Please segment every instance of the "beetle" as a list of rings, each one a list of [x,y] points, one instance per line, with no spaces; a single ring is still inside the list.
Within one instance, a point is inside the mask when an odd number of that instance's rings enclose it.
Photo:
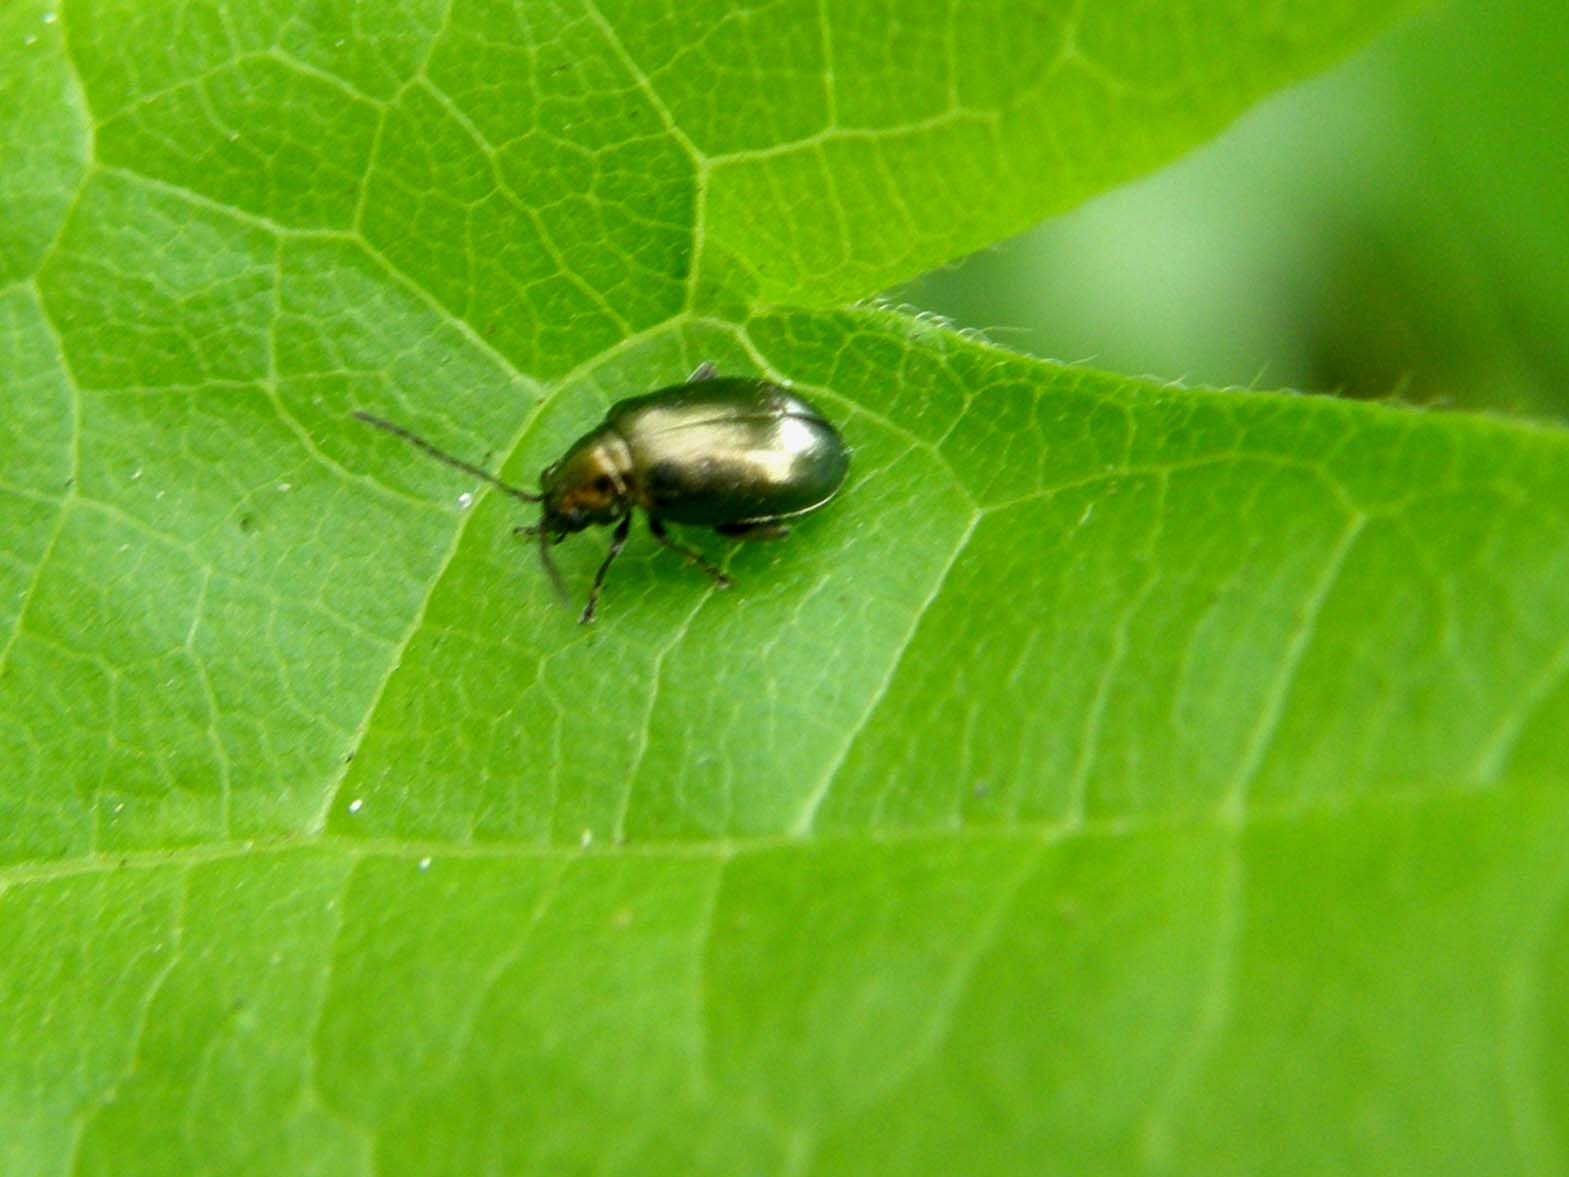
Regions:
[[[518,488],[393,423],[361,410],[354,417],[403,439],[431,457],[481,479],[523,502],[542,504],[539,523],[515,528],[515,534],[539,540],[542,563],[558,591],[565,592],[548,548],[591,526],[615,525],[609,549],[598,568],[579,622],[592,624],[608,571],[627,541],[635,508],[643,510],[655,540],[707,574],[719,589],[731,587],[731,579],[694,550],[674,541],[665,529],[667,523],[707,527],[729,537],[780,538],[789,533],[789,521],[819,509],[837,494],[848,471],[849,451],[837,430],[815,407],[781,386],[759,378],[719,377],[713,364],[705,362],[685,382],[613,404],[600,424],[573,443],[562,457],[542,470],[539,494]]]

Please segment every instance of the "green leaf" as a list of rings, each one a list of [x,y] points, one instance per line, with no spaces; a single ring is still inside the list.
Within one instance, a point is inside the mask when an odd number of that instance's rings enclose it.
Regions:
[[[1393,6],[1248,4],[695,8],[625,4],[160,6],[15,0],[0,12],[0,177],[16,209],[0,236],[0,1173],[231,1173],[1555,1171],[1564,1164],[1569,771],[1569,438],[1555,429],[1298,397],[1182,389],[1029,360],[904,313],[838,307],[1164,161],[1376,29]],[[617,398],[679,380],[702,359],[791,382],[838,420],[855,453],[846,492],[781,545],[695,540],[739,582],[724,595],[640,538],[615,568],[596,628],[578,628],[512,530],[517,506],[351,420],[366,406],[525,483]],[[605,548],[597,535],[559,548],[568,585],[581,594]]]

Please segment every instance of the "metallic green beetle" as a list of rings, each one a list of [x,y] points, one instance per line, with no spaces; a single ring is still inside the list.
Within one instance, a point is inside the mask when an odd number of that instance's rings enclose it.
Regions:
[[[559,590],[562,582],[549,556],[549,546],[590,526],[616,524],[609,550],[598,569],[580,621],[591,624],[609,568],[627,541],[634,507],[645,511],[653,538],[708,574],[719,588],[730,588],[731,580],[694,551],[671,540],[665,528],[666,522],[709,527],[724,535],[778,538],[788,533],[787,521],[820,508],[838,493],[847,472],[850,453],[836,429],[818,410],[786,389],[757,378],[718,378],[712,364],[704,363],[686,383],[614,403],[601,424],[575,442],[561,458],[541,472],[541,494],[524,491],[442,450],[399,426],[358,410],[356,418],[399,436],[436,459],[489,482],[521,501],[543,504],[539,523],[515,529],[518,534],[539,539],[542,563]]]

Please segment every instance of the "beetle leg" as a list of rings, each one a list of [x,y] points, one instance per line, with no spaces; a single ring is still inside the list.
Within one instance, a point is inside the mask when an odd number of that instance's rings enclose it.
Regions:
[[[777,522],[761,522],[757,523],[723,524],[715,526],[714,531],[727,537],[758,540],[775,540],[782,539],[789,535],[791,530],[788,524]]]
[[[703,361],[692,373],[688,378],[687,383],[694,383],[714,379],[717,375],[716,365],[711,361]]]
[[[731,587],[733,583],[732,579],[709,563],[701,554],[672,540],[667,533],[663,524],[657,517],[649,516],[648,520],[651,533],[659,544],[677,553],[687,562],[699,568],[711,577],[717,587],[722,589]]]
[[[597,602],[602,590],[609,567],[622,550],[628,537],[631,523],[630,511],[616,527],[609,550],[598,569],[585,607],[580,617],[580,624],[591,624],[594,619]]]

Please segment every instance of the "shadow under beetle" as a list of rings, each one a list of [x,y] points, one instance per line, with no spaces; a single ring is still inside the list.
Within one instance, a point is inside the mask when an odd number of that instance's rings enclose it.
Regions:
[[[609,568],[628,539],[634,507],[644,510],[654,539],[706,573],[720,589],[733,582],[695,551],[670,539],[665,523],[704,526],[731,537],[781,538],[790,530],[785,521],[819,509],[838,492],[848,469],[849,451],[834,426],[813,406],[780,386],[757,378],[719,378],[712,363],[703,363],[685,383],[614,403],[602,422],[541,473],[539,494],[512,486],[479,467],[447,453],[404,428],[360,410],[353,416],[405,440],[431,457],[481,479],[523,502],[543,504],[539,523],[514,529],[516,534],[539,539],[542,562],[558,592],[565,592],[549,553],[550,546],[587,527],[616,524],[609,550],[597,570],[580,622],[592,623]]]

